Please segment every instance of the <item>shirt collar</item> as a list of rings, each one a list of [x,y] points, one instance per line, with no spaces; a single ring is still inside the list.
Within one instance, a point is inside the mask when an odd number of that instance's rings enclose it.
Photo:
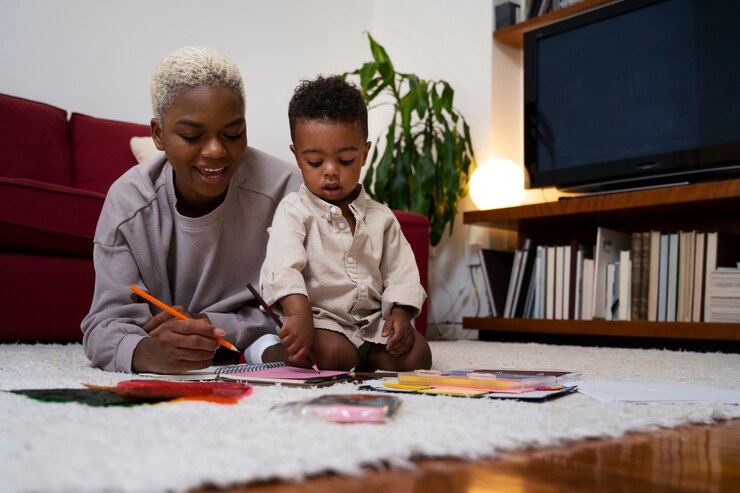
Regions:
[[[300,184],[299,193],[303,202],[314,215],[321,217],[331,222],[333,218],[341,217],[342,213],[339,207],[325,201],[313,193],[306,187],[305,183]],[[360,191],[357,197],[349,206],[356,218],[364,218],[366,210],[367,196],[361,183],[360,186]]]

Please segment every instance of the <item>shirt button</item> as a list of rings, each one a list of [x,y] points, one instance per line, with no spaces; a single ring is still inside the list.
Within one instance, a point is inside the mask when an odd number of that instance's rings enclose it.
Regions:
[[[352,263],[354,262],[354,258],[352,256],[348,256],[347,259],[348,263]]]
[[[333,206],[331,206],[330,209],[330,213],[332,214],[336,214],[338,211],[337,207]]]
[[[342,230],[346,227],[346,224],[343,222],[339,222],[338,225],[339,229],[343,229]]]

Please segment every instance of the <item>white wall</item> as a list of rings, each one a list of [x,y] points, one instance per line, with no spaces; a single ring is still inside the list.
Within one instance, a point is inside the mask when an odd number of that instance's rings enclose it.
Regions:
[[[156,0],[64,0],[0,0],[0,91],[50,103],[65,109],[101,117],[148,123],[151,116],[149,80],[158,60],[173,50],[186,45],[209,45],[227,54],[237,62],[245,77],[250,144],[287,159],[292,157],[288,150],[287,104],[298,81],[321,72],[343,71],[353,67],[365,56],[366,48],[362,32],[371,29],[372,3],[335,0]]]
[[[0,91],[98,117],[146,123],[150,120],[149,78],[160,57],[184,45],[210,45],[232,57],[240,67],[246,82],[249,144],[286,159],[293,159],[288,150],[287,104],[298,81],[322,73],[337,73],[352,70],[371,59],[365,32],[370,32],[387,50],[398,71],[413,72],[425,79],[445,79],[456,89],[455,104],[469,122],[478,161],[492,157],[492,39],[493,13],[492,0],[131,0],[0,0]],[[459,323],[463,314],[476,314],[476,306],[471,305],[466,243],[487,243],[485,231],[463,226],[459,217],[452,237],[445,237],[435,251],[430,268],[430,305],[433,321]],[[431,330],[432,335],[474,336],[446,325],[440,330]],[[370,114],[372,138],[383,129],[382,114]],[[471,201],[465,200],[459,210],[473,209]]]

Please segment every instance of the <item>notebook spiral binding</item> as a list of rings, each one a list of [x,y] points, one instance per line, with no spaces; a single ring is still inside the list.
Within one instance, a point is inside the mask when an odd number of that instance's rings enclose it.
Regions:
[[[285,363],[281,362],[270,362],[272,363],[249,364],[247,363],[243,364],[227,365],[220,368],[216,370],[216,375],[217,377],[223,374],[243,372],[256,371],[279,367],[285,366]]]

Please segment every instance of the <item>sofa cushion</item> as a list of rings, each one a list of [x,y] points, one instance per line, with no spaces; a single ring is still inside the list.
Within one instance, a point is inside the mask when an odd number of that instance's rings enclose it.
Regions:
[[[140,163],[152,158],[156,155],[163,152],[157,149],[152,137],[132,137],[130,141],[130,148],[138,163]]]
[[[77,187],[83,189],[102,193],[106,193],[111,184],[127,170],[138,162],[130,149],[130,139],[135,136],[151,136],[150,126],[140,124],[97,118],[77,113],[73,113],[70,119],[70,125],[72,149],[72,159],[74,166],[73,184]]]
[[[0,177],[0,249],[49,254],[92,257],[93,241],[92,240],[99,215],[105,198],[104,194],[25,179]]]
[[[50,105],[0,93],[0,146],[2,153],[0,160],[0,176],[12,178],[26,178],[68,186],[72,184],[72,166],[69,139],[69,129],[66,111]]]

